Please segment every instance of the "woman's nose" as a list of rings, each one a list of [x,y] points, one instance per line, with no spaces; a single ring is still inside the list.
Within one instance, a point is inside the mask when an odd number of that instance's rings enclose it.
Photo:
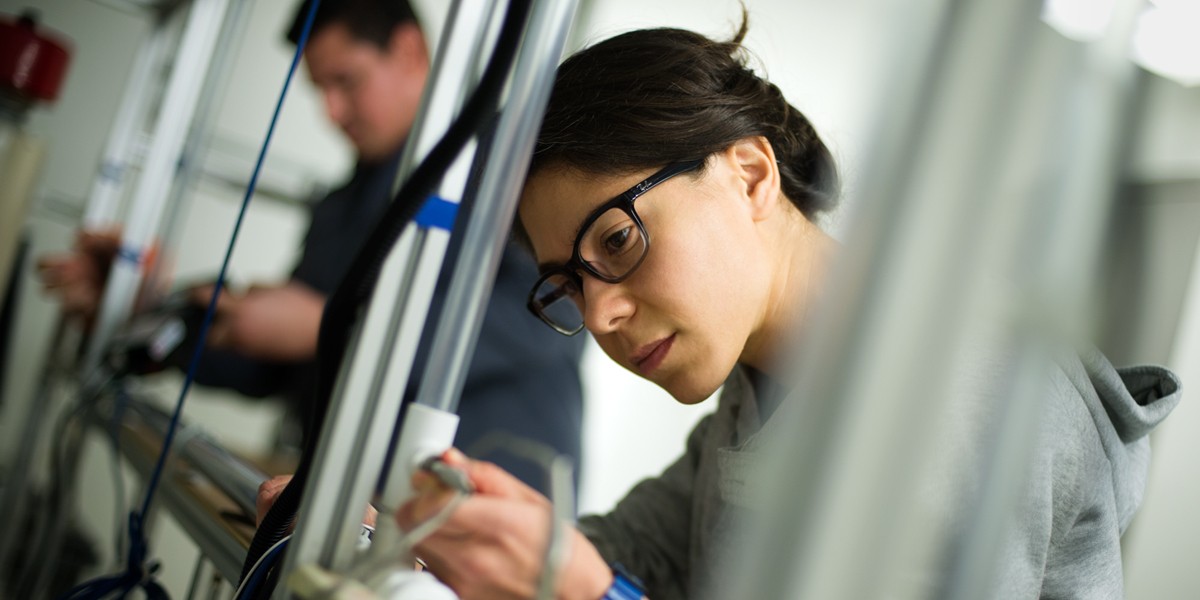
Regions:
[[[616,331],[634,312],[635,304],[623,283],[613,284],[607,283],[587,275],[583,275],[584,323],[587,329],[595,335],[600,335]]]

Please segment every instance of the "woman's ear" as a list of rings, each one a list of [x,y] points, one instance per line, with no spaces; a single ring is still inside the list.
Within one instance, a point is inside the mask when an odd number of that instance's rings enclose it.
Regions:
[[[781,198],[781,188],[779,168],[772,146],[766,138],[762,136],[743,138],[725,150],[725,154],[737,179],[737,184],[746,202],[752,217],[756,220],[764,219],[774,211]]]

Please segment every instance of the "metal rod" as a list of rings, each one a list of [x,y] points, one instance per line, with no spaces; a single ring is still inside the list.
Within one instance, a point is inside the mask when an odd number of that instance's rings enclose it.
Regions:
[[[214,122],[221,99],[225,97],[230,81],[229,74],[249,23],[254,0],[231,0],[232,4],[226,13],[208,70],[201,88],[193,119],[181,151],[178,173],[171,187],[171,193],[167,201],[158,256],[147,277],[147,289],[158,291],[170,281],[169,269],[180,243],[190,204],[196,192],[193,188],[203,172],[203,158],[208,151],[213,136]]]
[[[21,437],[4,483],[3,493],[0,497],[0,513],[15,519],[25,518],[25,494],[30,491],[30,472],[39,440],[43,439],[45,422],[52,409],[52,392],[55,378],[59,373],[58,365],[63,348],[67,325],[65,318],[59,318],[47,352],[35,393],[25,415],[20,432]],[[22,532],[20,527],[6,527],[0,535],[0,565],[12,564],[13,556],[21,541]]]
[[[381,382],[389,376],[407,379],[449,235],[445,232],[421,232],[414,224],[403,234],[386,261],[369,306],[353,336],[325,422],[284,568],[285,574],[301,564],[316,563],[330,567],[346,562],[355,546],[361,514],[371,496],[386,454],[387,445],[401,410],[402,393],[380,393]],[[475,63],[481,59],[480,52],[472,52],[482,37],[493,0],[457,0],[451,7],[446,32],[437,51],[419,113],[405,150],[400,177],[406,175],[449,125],[466,92]],[[462,195],[462,180],[454,191],[444,182],[441,195],[452,200]],[[280,598],[287,593],[281,585],[275,594]]]
[[[197,104],[200,86],[207,70],[229,0],[193,0],[182,41],[155,126],[151,145],[133,198],[118,254],[114,259],[96,321],[82,366],[85,373],[99,364],[103,352],[114,331],[129,315],[142,280],[142,268],[160,222],[169,187],[174,176],[187,131]]]
[[[112,225],[117,218],[119,204],[134,145],[151,96],[152,81],[171,41],[172,33],[164,20],[159,18],[145,41],[141,44],[129,77],[88,197],[83,219],[83,229],[95,229]]]
[[[187,600],[195,600],[198,591],[202,580],[207,562],[204,554],[200,553],[197,557],[194,569],[189,583],[187,595]]]
[[[208,502],[183,485],[185,481],[178,470],[181,463],[177,460],[170,463],[163,477],[156,505],[169,513],[196,544],[200,552],[227,581],[238,581],[246,550],[245,542],[235,537],[229,523],[214,511]],[[165,425],[160,418],[146,418],[156,412],[141,402],[130,401],[122,422],[122,452],[140,475],[146,478],[153,469],[165,435]],[[229,497],[241,507],[253,504],[258,484],[266,475],[248,468],[240,461],[230,462],[230,455],[222,449],[210,456],[190,451],[185,447],[178,456],[200,473],[216,473],[225,480],[209,479],[223,490],[243,490]],[[108,422],[101,418],[93,421],[103,426]],[[186,445],[206,442],[195,438]]]
[[[489,155],[493,158],[484,173],[478,193],[479,200],[473,208],[438,325],[417,402],[455,413],[464,383],[469,359],[472,355],[501,260],[542,117],[554,80],[555,69],[562,54],[576,5],[575,1],[537,2],[533,9],[529,30],[518,56],[507,102],[500,118]]]
[[[203,431],[192,431],[189,427],[189,434],[183,438],[177,438],[173,453],[211,481],[237,504],[247,516],[255,516],[257,491],[260,484],[269,477],[262,470],[228,451]],[[158,408],[142,402],[130,403],[127,410],[135,414],[141,423],[153,429],[156,434],[164,435],[171,416]]]

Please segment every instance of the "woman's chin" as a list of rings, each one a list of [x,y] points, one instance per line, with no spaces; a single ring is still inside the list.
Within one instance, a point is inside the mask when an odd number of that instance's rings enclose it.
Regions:
[[[671,385],[671,382],[663,383],[659,385],[670,394],[678,403],[686,405],[694,405],[702,402],[710,397],[719,390],[723,380],[713,385],[703,385],[697,386],[695,382],[682,382],[686,385]]]

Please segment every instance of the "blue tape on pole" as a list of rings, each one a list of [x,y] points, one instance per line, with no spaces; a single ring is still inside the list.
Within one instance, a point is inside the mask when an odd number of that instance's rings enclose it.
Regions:
[[[118,258],[122,260],[136,265],[141,263],[143,255],[140,249],[126,246],[123,246],[118,249],[117,254]]]
[[[458,204],[432,195],[426,201],[417,215],[415,220],[418,225],[425,228],[438,228],[448,231],[452,231],[458,208]]]

